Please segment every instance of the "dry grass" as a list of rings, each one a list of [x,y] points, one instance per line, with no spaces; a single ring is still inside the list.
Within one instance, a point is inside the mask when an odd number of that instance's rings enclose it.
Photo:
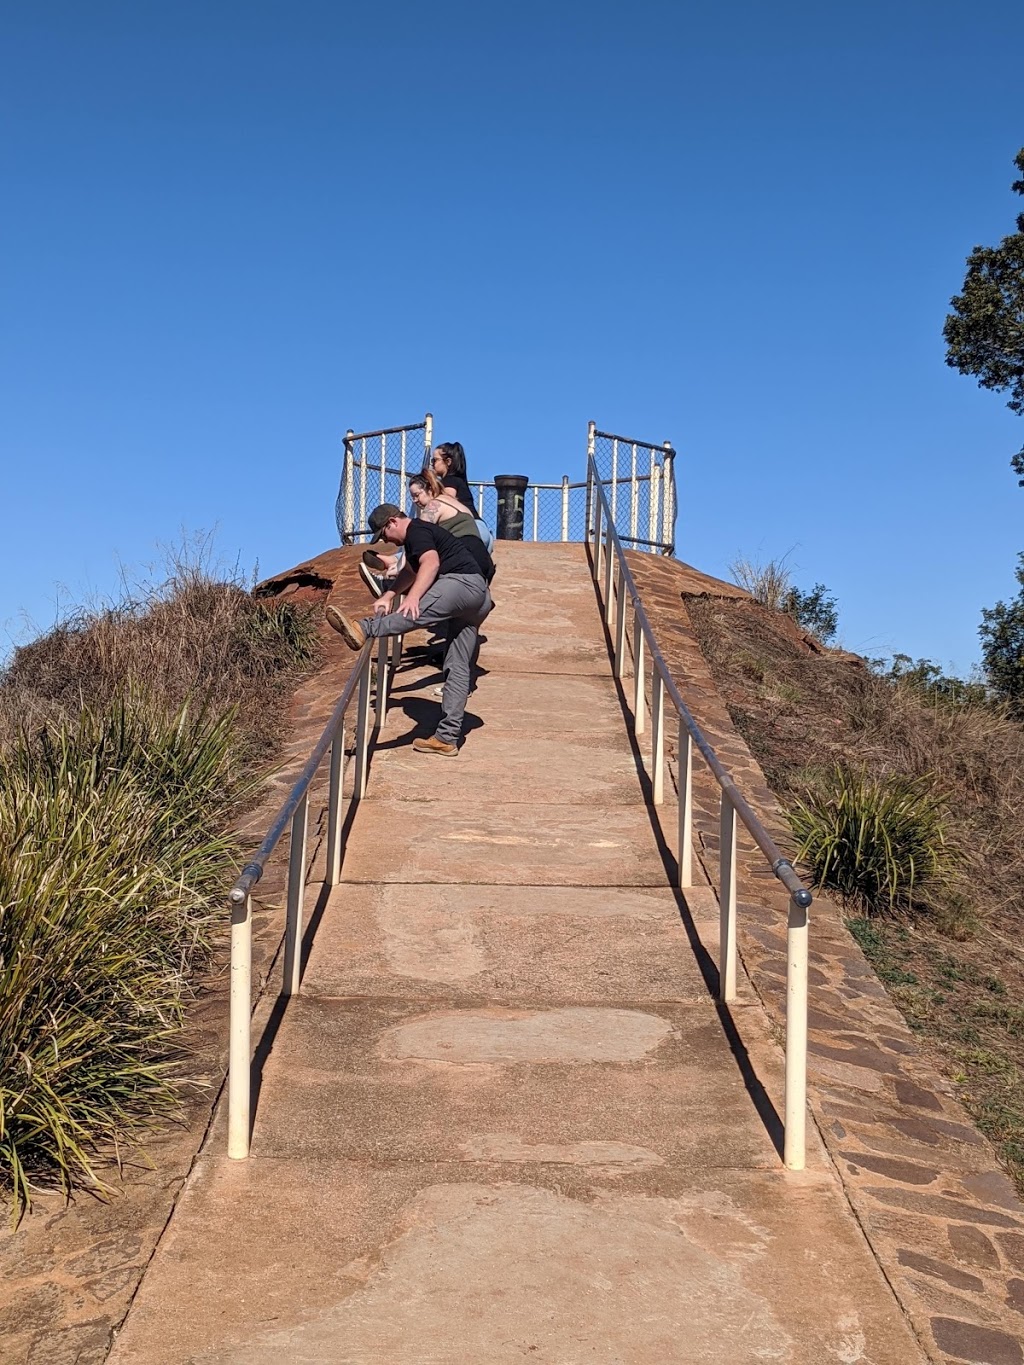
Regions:
[[[236,859],[230,821],[272,758],[282,723],[282,697],[318,658],[317,627],[308,607],[257,603],[238,581],[215,581],[203,562],[177,560],[165,582],[143,587],[119,603],[76,614],[16,653],[0,679],[0,1183],[13,1193],[16,1208],[27,1205],[34,1181],[92,1185],[96,1143],[119,1145],[145,1125],[172,1111],[186,1075],[170,1065],[194,966],[204,960]]]
[[[1024,991],[1024,727],[1005,713],[978,702],[957,703],[912,685],[879,677],[848,655],[813,652],[803,645],[779,614],[751,602],[690,597],[687,607],[717,684],[732,717],[783,805],[792,809],[821,773],[837,765],[882,779],[921,780],[943,801],[945,836],[959,863],[954,880],[916,888],[913,911],[852,923],[860,942],[896,1001],[983,1130],[989,1134],[1024,1192],[1024,1019],[1017,1008]]]
[[[318,654],[315,621],[308,608],[255,601],[237,575],[216,578],[206,553],[173,555],[166,578],[132,587],[117,603],[75,611],[38,639],[17,649],[8,667],[0,675],[0,746],[50,720],[72,718],[84,707],[103,708],[130,683],[141,680],[150,696],[173,708],[197,697],[214,710],[232,705],[238,709],[237,733],[249,759],[257,759],[274,741],[279,722],[274,705],[296,673],[312,665]]]

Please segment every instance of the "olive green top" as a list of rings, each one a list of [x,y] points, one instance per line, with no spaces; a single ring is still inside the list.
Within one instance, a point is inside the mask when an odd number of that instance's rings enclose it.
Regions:
[[[474,518],[468,512],[459,512],[450,518],[442,519],[437,523],[455,537],[475,536],[480,539],[479,529]]]

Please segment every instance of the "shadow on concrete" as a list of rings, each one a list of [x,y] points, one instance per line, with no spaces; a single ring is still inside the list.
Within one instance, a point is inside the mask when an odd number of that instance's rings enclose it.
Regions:
[[[633,711],[621,679],[614,678],[615,645],[611,630],[604,618],[598,586],[591,572],[596,604],[600,615],[625,731],[630,747],[649,822],[670,888],[675,896],[681,921],[702,977],[714,1004],[724,1034],[750,1099],[781,1162],[784,1152],[784,1126],[781,1116],[757,1074],[728,1005],[719,998],[720,976],[718,965],[701,940],[683,893],[679,889],[679,862],[667,843],[663,827],[654,804],[652,783],[638,738],[633,728]],[[587,548],[593,564],[592,550]]]

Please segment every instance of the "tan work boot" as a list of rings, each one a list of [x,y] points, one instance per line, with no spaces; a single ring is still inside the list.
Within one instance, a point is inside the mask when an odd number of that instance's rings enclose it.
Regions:
[[[347,617],[334,604],[329,604],[325,610],[325,616],[329,625],[341,635],[351,650],[358,651],[366,643],[366,635],[360,623]]]
[[[435,754],[441,756],[458,756],[458,745],[440,740],[435,736],[431,737],[416,739],[412,747],[416,752]]]

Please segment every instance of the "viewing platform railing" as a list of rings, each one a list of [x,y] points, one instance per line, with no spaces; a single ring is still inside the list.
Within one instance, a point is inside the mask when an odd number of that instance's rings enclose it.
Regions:
[[[731,778],[685,704],[667,666],[628,565],[606,487],[593,454],[588,461],[588,506],[592,512],[586,528],[593,575],[600,594],[606,626],[613,632],[615,678],[624,680],[628,639],[633,643],[633,729],[638,739],[645,730],[647,656],[651,673],[651,784],[653,805],[663,805],[665,782],[665,705],[667,697],[678,716],[678,886],[682,890],[692,887],[693,810],[692,779],[694,749],[701,754],[720,788],[719,945],[719,996],[726,1005],[737,998],[737,816],[789,895],[787,946],[784,1131],[784,1162],[787,1168],[801,1171],[805,1165],[809,914],[812,897]]]
[[[595,459],[604,486],[608,489],[612,518],[621,538],[632,546],[668,555],[674,554],[677,505],[674,450],[669,441],[659,445],[598,430],[594,422],[587,424],[587,459]],[[412,514],[407,481],[420,472],[429,459],[433,434],[433,416],[427,413],[423,422],[361,433],[349,430],[344,437],[344,457],[336,510],[337,529],[343,545],[373,539],[367,528],[367,515],[378,503],[389,502]],[[559,482],[529,482],[523,498],[522,539],[534,542],[584,542],[591,516],[587,480],[573,481],[565,474]],[[494,531],[497,527],[498,490],[494,482],[468,480],[480,516]]]

